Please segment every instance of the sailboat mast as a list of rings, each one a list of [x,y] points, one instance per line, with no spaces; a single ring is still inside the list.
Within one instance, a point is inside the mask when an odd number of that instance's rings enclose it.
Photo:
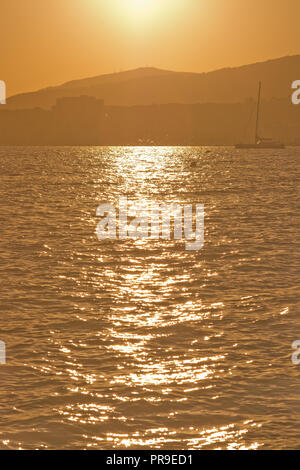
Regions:
[[[261,92],[261,82],[259,82],[258,98],[257,105],[257,113],[256,122],[255,139],[255,143],[256,145],[259,140],[259,136],[258,134],[259,126],[259,118],[260,110]]]

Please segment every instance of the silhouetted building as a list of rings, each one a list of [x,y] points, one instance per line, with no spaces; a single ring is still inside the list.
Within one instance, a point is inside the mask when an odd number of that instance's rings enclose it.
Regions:
[[[142,106],[104,106],[103,100],[88,96],[59,98],[51,110],[44,110],[39,108],[20,110],[8,110],[4,104],[0,107],[0,145],[169,145],[232,145],[239,141],[246,141],[252,138],[254,124],[249,118],[255,119],[255,102],[248,99],[245,103],[223,104],[212,103],[202,104],[170,104]],[[278,139],[287,144],[300,144],[300,106],[293,106],[290,101],[283,99],[262,102],[263,125],[262,132],[264,136]]]
[[[87,96],[59,99],[51,111],[43,110],[39,108],[22,110],[6,110],[5,105],[0,110],[0,143],[3,145],[101,145],[103,138],[104,101],[95,98]]]
[[[88,145],[96,145],[101,143],[101,135],[103,131],[104,101],[88,96],[82,96],[80,97],[73,97],[61,98],[57,100],[56,105],[52,108],[52,112],[54,124],[54,133],[57,144]]]

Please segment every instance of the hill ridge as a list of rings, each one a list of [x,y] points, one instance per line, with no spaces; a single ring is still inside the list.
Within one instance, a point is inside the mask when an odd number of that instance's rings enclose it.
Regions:
[[[291,82],[300,78],[300,54],[275,58],[235,67],[226,67],[206,72],[183,72],[166,70],[155,67],[140,67],[135,69],[67,81],[62,84],[12,96],[7,99],[7,109],[25,109],[37,107],[48,109],[52,107],[58,98],[65,96],[78,96],[82,94],[104,99],[105,103],[109,105],[129,106],[138,105],[176,103],[183,103],[187,104],[211,102],[222,103],[229,103],[242,102],[255,97],[258,80],[263,81],[263,99],[284,98],[289,95]]]

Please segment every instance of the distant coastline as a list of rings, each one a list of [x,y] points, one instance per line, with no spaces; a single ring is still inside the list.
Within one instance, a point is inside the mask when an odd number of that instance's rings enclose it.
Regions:
[[[101,100],[87,96],[71,98],[63,98],[58,100],[56,105],[51,110],[37,109],[14,110],[0,109],[0,145],[36,145],[51,146],[55,145],[88,146],[203,146],[232,146],[238,141],[252,141],[255,115],[255,102],[250,100],[246,103],[234,104],[198,104],[190,105],[178,104],[124,107],[108,106]],[[300,107],[292,104],[290,100],[285,100],[274,100],[262,103],[264,120],[263,131],[265,136],[278,138],[287,145],[300,145]]]
[[[51,145],[150,146],[200,146],[224,146],[233,145],[237,142],[253,142],[257,81],[263,81],[264,95],[261,110],[263,136],[281,141],[287,145],[300,145],[300,106],[293,106],[291,98],[291,85],[298,76],[300,68],[300,54],[241,67],[224,69],[204,74],[197,74],[174,72],[152,68],[145,68],[69,82],[57,87],[53,87],[8,98],[0,108],[0,145]]]

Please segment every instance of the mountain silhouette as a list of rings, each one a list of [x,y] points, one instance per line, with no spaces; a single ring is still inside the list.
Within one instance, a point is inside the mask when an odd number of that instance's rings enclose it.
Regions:
[[[103,99],[106,105],[124,106],[160,104],[176,103],[181,104],[210,103],[236,103],[243,102],[256,97],[258,80],[263,82],[263,100],[288,98],[291,94],[291,85],[293,81],[300,78],[300,54],[233,68],[226,68],[206,73],[198,73],[176,72],[147,67],[134,70],[71,81],[59,86],[51,87],[34,92],[18,94],[7,99],[7,109],[25,109],[38,107],[48,109],[55,105],[57,99],[64,97],[75,97],[86,95]]]

